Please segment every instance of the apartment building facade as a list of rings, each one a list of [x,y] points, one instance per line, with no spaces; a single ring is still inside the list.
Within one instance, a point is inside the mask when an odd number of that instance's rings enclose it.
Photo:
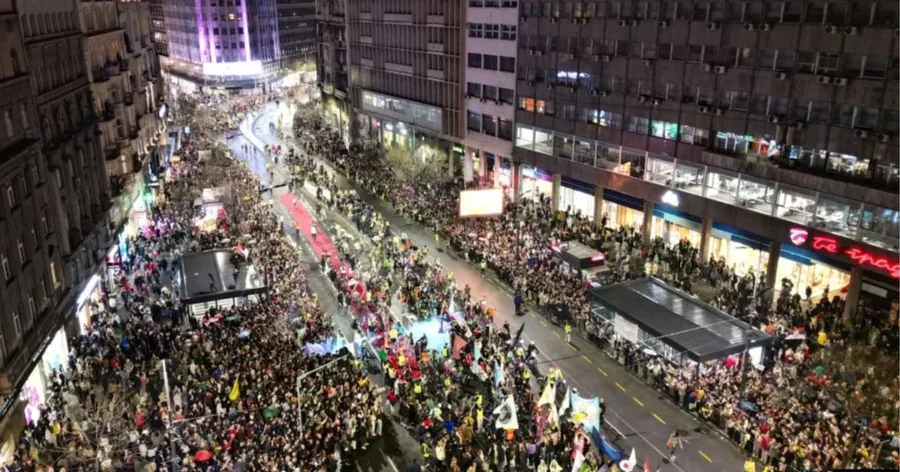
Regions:
[[[349,69],[347,0],[316,0],[317,23],[316,28],[316,63],[317,85],[320,90],[326,118],[330,123],[333,129],[338,130],[346,143],[350,142],[350,119],[352,108],[349,98]]]
[[[316,5],[315,0],[276,0],[280,54],[282,68],[294,69],[298,65],[313,60],[316,53]]]
[[[473,0],[468,3],[466,18],[466,42],[465,97],[466,113],[465,154],[463,172],[466,181],[477,180],[482,183],[489,182],[496,186],[504,186],[513,193],[511,169],[512,169],[515,102],[518,15],[517,1],[513,0]]]
[[[277,79],[281,67],[280,60],[281,52],[279,32],[278,9],[275,0],[162,0],[161,16],[165,26],[165,37],[168,55],[164,57],[162,67],[171,74],[172,82],[187,88],[198,86],[236,89],[262,87]]]
[[[897,257],[900,222],[897,193],[898,151],[898,51],[897,6],[889,2],[534,2],[520,2],[515,156],[518,167],[514,171],[524,192],[549,195],[556,208],[571,210],[608,225],[640,228],[645,238],[687,239],[701,249],[701,257],[723,259],[741,273],[753,272],[771,288],[787,278],[801,294],[808,285],[816,296],[847,293],[848,313],[877,306],[888,311],[896,301],[900,262]]]
[[[158,56],[168,57],[168,41],[165,20],[165,14],[163,4],[163,0],[150,0],[149,3],[151,30],[152,34],[151,38]]]

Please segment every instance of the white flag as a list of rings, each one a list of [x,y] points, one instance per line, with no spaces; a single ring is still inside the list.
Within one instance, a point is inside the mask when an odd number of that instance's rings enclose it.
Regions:
[[[492,412],[496,418],[495,427],[502,430],[518,430],[517,409],[513,396],[510,395]]]
[[[580,450],[577,450],[575,456],[573,460],[572,472],[578,472],[578,471],[585,460],[585,456],[583,454]]]
[[[555,404],[556,392],[556,382],[552,381],[548,381],[544,388],[539,401],[538,405],[541,406],[551,404]]]
[[[565,415],[565,412],[570,408],[571,402],[570,398],[571,394],[570,390],[567,388],[564,398],[559,408],[558,414],[561,416]]]
[[[636,458],[635,449],[633,448],[629,459],[620,461],[620,469],[624,472],[632,472],[632,471],[636,465]]]

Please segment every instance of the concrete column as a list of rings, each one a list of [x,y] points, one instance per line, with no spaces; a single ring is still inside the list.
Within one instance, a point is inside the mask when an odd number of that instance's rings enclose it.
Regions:
[[[777,241],[772,241],[770,244],[765,283],[767,288],[775,288],[777,281],[777,269],[780,257],[781,247],[781,242]]]
[[[845,300],[845,306],[843,316],[844,323],[850,322],[856,314],[863,278],[863,270],[857,266],[852,269],[851,274],[850,282]]]
[[[451,178],[455,176],[456,161],[457,157],[452,145],[448,151],[448,173]]]
[[[478,150],[479,156],[479,164],[480,162],[479,171],[479,182],[480,186],[486,186],[487,164],[485,154],[482,150]]]
[[[560,199],[561,195],[561,175],[555,172],[553,175],[552,187],[551,204],[551,208],[554,214],[559,211]]]
[[[712,229],[712,219],[704,217],[702,220],[702,227],[699,254],[700,263],[704,263],[709,259],[710,241]]]
[[[502,188],[501,179],[500,181],[501,175],[502,163],[503,159],[500,155],[495,155],[494,160],[494,167],[493,169],[494,173],[494,177],[493,188]]]
[[[594,227],[600,227],[603,216],[603,199],[604,187],[595,184],[594,194],[595,202],[593,215],[593,219]]]
[[[651,226],[654,206],[653,202],[646,201],[644,202],[643,217],[643,221],[641,231],[642,237],[645,244],[649,243],[651,239]]]
[[[464,157],[464,179],[467,183],[473,181],[473,163],[472,150],[467,148]]]
[[[512,180],[511,184],[512,190],[512,199],[514,202],[518,202],[520,197],[521,191],[522,178],[521,174],[522,170],[522,166],[514,162],[511,173]]]

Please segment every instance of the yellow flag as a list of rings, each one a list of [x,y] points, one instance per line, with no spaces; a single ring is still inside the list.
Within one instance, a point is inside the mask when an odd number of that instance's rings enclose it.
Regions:
[[[234,382],[233,387],[229,395],[229,399],[232,401],[237,401],[240,396],[240,390],[239,385],[237,377]]]

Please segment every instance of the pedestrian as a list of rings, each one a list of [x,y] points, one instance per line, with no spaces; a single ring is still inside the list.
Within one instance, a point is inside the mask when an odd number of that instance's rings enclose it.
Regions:
[[[312,221],[310,230],[311,236],[314,242],[317,240],[317,230],[316,226],[314,222],[313,223]]]
[[[564,327],[565,337],[565,341],[570,344],[571,344],[571,335],[572,329],[571,325],[567,320]]]

